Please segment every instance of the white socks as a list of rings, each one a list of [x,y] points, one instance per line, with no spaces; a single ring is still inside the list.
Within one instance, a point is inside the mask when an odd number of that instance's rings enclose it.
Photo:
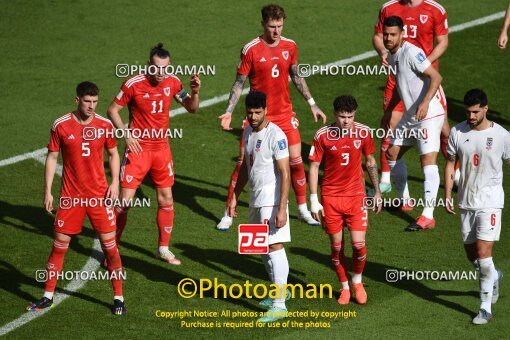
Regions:
[[[352,279],[351,279],[353,284],[357,284],[362,283],[362,274],[357,274],[353,273],[352,275]]]
[[[488,313],[492,313],[491,310],[491,302],[493,293],[493,289],[494,281],[498,279],[498,274],[495,268],[492,257],[477,260],[479,265],[480,271],[480,296],[481,304],[480,309],[485,309]]]
[[[424,179],[424,200],[425,206],[423,210],[422,215],[429,219],[433,219],[433,213],[436,199],[440,183],[440,178],[438,169],[438,165],[428,165],[423,167]]]
[[[410,198],[407,181],[407,168],[405,163],[402,158],[396,161],[392,161],[388,160],[388,164],[390,168],[391,172],[391,177],[393,181],[398,194],[400,199],[408,199]]]
[[[285,285],[287,284],[287,280],[289,273],[289,266],[285,250],[284,248],[273,252],[271,252],[268,254],[272,263],[273,275],[273,283],[280,285],[281,293],[279,298],[274,299],[273,306],[284,309],[286,309],[285,303],[286,293]]]
[[[390,184],[391,182],[390,173],[392,172],[381,172],[381,178],[380,182],[383,183],[385,183]]]
[[[51,292],[45,291],[43,297],[45,297],[51,300],[52,299],[53,299],[54,292]]]
[[[123,296],[114,296],[114,300],[117,300],[115,299],[122,301],[120,302],[124,302],[124,300]]]
[[[273,265],[270,257],[269,254],[261,254],[262,262],[263,262],[270,281],[273,281]]]
[[[302,214],[306,214],[304,213],[308,212],[307,204],[305,203],[298,205],[298,211]]]

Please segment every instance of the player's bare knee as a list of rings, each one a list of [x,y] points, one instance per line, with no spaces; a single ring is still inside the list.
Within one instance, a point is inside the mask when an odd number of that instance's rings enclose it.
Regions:
[[[437,165],[437,156],[438,152],[432,152],[430,153],[424,154],[420,156],[420,159],[422,168],[429,165]]]
[[[277,251],[283,249],[284,247],[282,243],[277,243],[269,245],[269,253]]]
[[[158,201],[158,205],[161,206],[173,205],[173,197],[171,191],[158,191],[157,199]]]
[[[352,242],[352,247],[353,251],[358,251],[364,248],[366,245],[365,241],[360,241],[362,242]]]

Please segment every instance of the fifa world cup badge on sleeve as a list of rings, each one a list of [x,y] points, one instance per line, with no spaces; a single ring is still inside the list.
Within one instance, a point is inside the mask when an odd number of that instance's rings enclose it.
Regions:
[[[241,224],[238,228],[238,254],[268,254],[269,250],[269,224]]]

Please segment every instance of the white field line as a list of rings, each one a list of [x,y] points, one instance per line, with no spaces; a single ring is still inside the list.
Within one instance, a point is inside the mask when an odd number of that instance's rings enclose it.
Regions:
[[[497,20],[505,16],[505,12],[501,11],[491,15],[487,16],[461,24],[450,27],[448,32],[452,33],[456,32]],[[44,309],[43,311],[26,313],[0,328],[0,336],[5,334],[23,325],[37,317],[49,311]],[[44,164],[46,148],[42,148],[37,150],[16,156],[0,161],[0,167],[16,163],[30,158],[34,158]],[[377,55],[376,51],[368,51],[352,57],[326,64],[328,66],[337,65],[343,65],[357,62],[368,59]],[[91,256],[81,270],[84,271],[95,271],[99,266],[99,261],[92,255],[101,251],[99,241],[95,239]],[[227,101],[230,93],[204,100],[200,104],[200,108],[204,108],[222,102]],[[64,289],[70,293],[74,292],[80,289],[85,285],[86,281],[76,280],[72,280]],[[71,295],[65,293],[60,294],[56,294],[54,300],[55,306]],[[188,112],[183,108],[179,108],[171,112],[170,116],[173,117]],[[247,94],[250,90],[245,87],[242,94]]]

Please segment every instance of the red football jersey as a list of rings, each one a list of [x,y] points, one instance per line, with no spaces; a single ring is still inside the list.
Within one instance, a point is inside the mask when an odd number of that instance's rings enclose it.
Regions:
[[[269,120],[277,123],[283,117],[287,117],[293,113],[288,82],[289,72],[291,65],[297,64],[297,57],[298,51],[295,42],[284,37],[281,38],[277,46],[271,47],[266,44],[261,37],[258,37],[245,45],[241,52],[241,60],[236,72],[249,77],[251,90],[264,92],[266,95],[267,115]]]
[[[355,122],[350,134],[340,138],[339,130],[335,125],[325,126],[318,130],[315,135],[309,157],[309,161],[320,163],[324,157],[324,174],[321,186],[321,194],[325,196],[356,196],[365,194],[364,181],[364,174],[362,166],[362,153],[365,157],[376,152],[370,130],[367,126]]]
[[[382,33],[384,19],[390,16],[398,16],[403,20],[404,26],[404,39],[410,42],[424,51],[427,56],[431,53],[434,47],[434,37],[448,34],[448,29],[447,14],[444,8],[434,0],[425,0],[416,7],[411,8],[397,0],[393,0],[385,3],[381,8],[375,28],[377,33]]]
[[[63,171],[61,197],[90,198],[98,198],[105,197],[108,186],[105,175],[103,155],[103,150],[105,147],[109,149],[113,148],[117,146],[112,123],[107,119],[95,114],[92,120],[89,124],[85,125],[79,124],[71,112],[59,118],[55,121],[51,130],[50,140],[47,147],[49,152],[57,152],[61,151],[63,160]]]
[[[136,137],[135,133],[143,133],[139,139],[140,145],[146,149],[157,149],[163,143],[168,143],[168,139],[163,137],[166,134],[159,134],[167,131],[169,127],[169,111],[171,107],[172,98],[176,98],[180,103],[186,98],[187,94],[182,85],[181,81],[176,76],[170,75],[166,76],[162,82],[155,86],[150,83],[146,75],[140,74],[129,79],[124,82],[119,93],[114,100],[118,105],[124,106],[128,106],[130,114],[130,122],[129,126],[133,131],[134,136]]]

